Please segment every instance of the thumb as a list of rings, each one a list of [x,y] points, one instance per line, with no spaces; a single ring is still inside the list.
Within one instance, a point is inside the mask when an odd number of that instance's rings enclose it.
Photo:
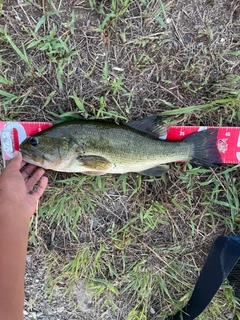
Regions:
[[[12,169],[16,168],[14,169],[20,169],[22,161],[22,156],[21,152],[17,151],[14,151],[13,156],[13,157],[10,162],[10,163],[6,166],[12,168]]]

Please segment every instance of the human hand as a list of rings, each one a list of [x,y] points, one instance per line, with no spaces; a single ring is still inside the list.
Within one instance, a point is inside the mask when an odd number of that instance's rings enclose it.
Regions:
[[[38,168],[34,165],[28,164],[25,166],[26,162],[22,161],[22,156],[20,152],[16,152],[15,156],[10,162],[4,170],[0,176],[0,211],[2,211],[3,207],[7,210],[11,211],[14,206],[18,213],[22,215],[29,220],[34,213],[39,199],[41,197],[47,186],[48,181],[47,177],[43,176],[44,172],[44,169]],[[32,192],[33,187],[39,182],[39,183],[35,190]]]

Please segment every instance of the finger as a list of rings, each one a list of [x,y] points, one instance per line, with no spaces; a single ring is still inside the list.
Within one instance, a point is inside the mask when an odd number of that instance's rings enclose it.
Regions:
[[[30,174],[31,176],[32,174],[36,169],[37,168],[36,166],[32,164],[28,164],[22,171],[21,173],[24,179],[24,180],[28,178],[29,178]]]
[[[45,176],[44,176],[40,179],[39,184],[35,191],[31,194],[35,201],[37,202],[39,199],[43,194],[47,186],[48,182],[48,178]]]
[[[43,168],[38,168],[28,180],[26,183],[26,187],[28,192],[33,188],[36,183],[37,183],[44,173],[45,172]]]
[[[26,162],[22,160],[21,167],[22,168],[25,166]]]

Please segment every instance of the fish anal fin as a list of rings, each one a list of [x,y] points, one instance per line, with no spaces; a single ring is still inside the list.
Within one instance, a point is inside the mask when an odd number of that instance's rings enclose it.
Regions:
[[[111,162],[109,161],[105,158],[100,156],[92,155],[79,155],[77,158],[80,164],[86,168],[86,171],[84,172],[101,172],[105,171],[111,167]],[[102,172],[101,174],[103,174]]]
[[[106,173],[102,171],[85,171],[80,173],[87,175],[91,175],[98,176],[103,175]]]
[[[168,128],[167,126],[163,124],[163,121],[161,117],[157,116],[147,116],[147,117],[127,123],[126,124],[126,125],[142,132],[148,133],[149,134],[157,138],[159,138],[165,136],[167,133]]]
[[[160,165],[162,166],[157,166],[143,171],[139,172],[140,174],[145,175],[157,177],[159,177],[163,175],[168,171],[169,167],[170,166],[164,165]]]

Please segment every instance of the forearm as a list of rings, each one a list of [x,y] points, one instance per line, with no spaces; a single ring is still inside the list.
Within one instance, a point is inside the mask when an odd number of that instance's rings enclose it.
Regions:
[[[43,176],[44,170],[33,165],[24,163],[20,152],[18,152],[3,171],[0,175],[0,320],[23,320],[24,284],[25,266],[27,246],[28,236],[29,221],[35,210],[37,202],[46,188],[48,180]]]
[[[18,219],[18,210],[9,205],[7,211],[5,206],[1,206],[0,211],[0,319],[9,320],[22,320],[23,316],[24,290],[24,282],[25,266],[27,246],[28,236],[28,221],[24,219]]]

